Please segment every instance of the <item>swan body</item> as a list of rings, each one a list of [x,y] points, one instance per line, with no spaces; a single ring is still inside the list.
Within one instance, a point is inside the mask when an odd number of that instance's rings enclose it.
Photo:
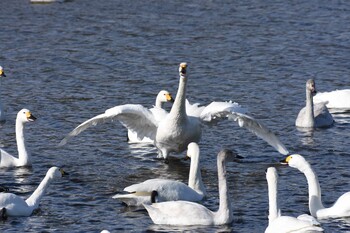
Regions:
[[[341,90],[337,90],[328,92],[317,93],[314,97],[314,102],[317,103],[323,102],[326,103],[326,106],[333,111],[337,112],[340,111],[349,111],[350,109],[350,89],[345,89]]]
[[[316,174],[311,167],[311,165],[307,162],[303,156],[296,154],[294,154],[289,156],[281,162],[289,165],[289,166],[297,169],[303,173],[306,177],[308,183],[309,195],[309,209],[312,216],[318,219],[337,218],[346,217],[350,217],[350,192],[348,192],[339,197],[337,201],[331,207],[327,208],[324,207],[321,198],[321,188],[319,184],[318,178]]]
[[[227,150],[221,150],[217,157],[218,174],[219,188],[219,196],[220,202],[218,211],[214,212],[197,203],[185,201],[173,201],[157,203],[151,205],[143,204],[152,220],[156,224],[160,224],[184,226],[193,225],[221,225],[231,223],[233,219],[232,209],[228,190],[227,186],[225,160],[228,155],[232,154],[232,152]]]
[[[50,183],[55,179],[61,177],[66,174],[63,170],[57,167],[51,167],[46,174],[45,178],[41,182],[39,186],[29,198],[25,200],[18,196],[12,193],[0,193],[0,209],[6,210],[6,215],[11,216],[30,216],[34,210],[39,207],[39,203],[46,191]]]
[[[5,122],[6,121],[4,109],[3,105],[0,102],[0,125],[3,125]],[[6,77],[5,73],[2,66],[0,66],[0,78],[2,77]]]
[[[334,120],[332,116],[329,112],[327,108],[325,103],[320,103],[314,104],[313,99],[313,95],[317,94],[316,93],[316,90],[315,83],[313,79],[309,79],[306,83],[306,106],[300,110],[295,123],[297,127],[311,128],[328,127],[334,124]]]
[[[287,155],[288,151],[275,135],[263,125],[251,117],[245,114],[246,110],[236,103],[228,102],[213,102],[205,107],[200,107],[196,104],[192,105],[186,102],[186,90],[187,76],[186,74],[187,64],[182,62],[179,67],[179,86],[175,101],[169,114],[164,110],[164,114],[159,122],[151,111],[139,105],[125,105],[119,106],[109,109],[104,113],[94,117],[84,122],[78,126],[72,131],[61,141],[59,145],[64,145],[70,138],[79,134],[88,128],[107,121],[119,120],[124,126],[136,132],[141,137],[147,137],[154,141],[155,146],[158,148],[158,156],[166,159],[171,152],[180,153],[185,150],[190,142],[198,142],[201,137],[203,125],[207,124],[216,123],[217,121],[225,119],[237,121],[240,126],[246,128],[267,142],[282,154]]]
[[[36,119],[28,109],[23,109],[18,112],[16,120],[16,138],[18,153],[18,158],[15,157],[11,155],[4,150],[0,148],[0,167],[12,167],[27,166],[31,166],[31,157],[30,153],[27,149],[25,140],[24,135],[24,126],[27,122],[31,122],[36,120]]]
[[[150,204],[150,196],[152,191],[158,191],[158,202],[184,200],[197,202],[202,200],[206,194],[205,188],[202,180],[200,168],[200,153],[199,148],[197,144],[192,142],[188,146],[187,156],[191,158],[191,162],[190,169],[188,185],[178,181],[166,179],[150,179],[143,182],[126,187],[124,190],[129,193],[125,194],[118,194],[112,197],[122,201],[130,206],[142,206],[142,204]]]
[[[312,216],[306,215],[302,215],[297,218],[288,216],[281,216],[281,213],[277,203],[277,189],[278,175],[275,167],[268,167],[266,174],[266,178],[268,183],[269,201],[269,224],[264,233],[274,233],[279,232],[277,233],[300,232],[324,232],[320,225]]]

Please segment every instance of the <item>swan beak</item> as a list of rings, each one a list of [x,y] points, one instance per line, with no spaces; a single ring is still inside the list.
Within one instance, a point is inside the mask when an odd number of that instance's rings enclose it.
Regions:
[[[6,76],[3,70],[1,68],[0,73],[0,77],[6,77]]]
[[[286,165],[288,165],[291,158],[291,155],[289,156],[279,162],[281,162],[281,164]]]
[[[65,172],[61,167],[60,170],[62,176],[66,176],[70,174],[66,172]]]
[[[26,115],[28,121],[35,121],[37,118],[30,113],[32,112],[27,112]]]
[[[166,94],[165,96],[167,101],[173,103],[174,101],[173,96],[172,98],[171,94]]]
[[[184,159],[186,161],[190,159],[190,157],[187,153]]]
[[[186,73],[187,63],[181,63],[179,69],[179,71],[181,75],[185,75]]]

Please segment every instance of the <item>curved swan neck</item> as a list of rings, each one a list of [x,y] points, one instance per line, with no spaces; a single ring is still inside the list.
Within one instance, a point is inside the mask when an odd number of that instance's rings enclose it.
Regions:
[[[156,98],[155,107],[159,108],[163,108],[163,102],[158,98]]]
[[[324,208],[321,198],[321,190],[318,179],[317,175],[315,173],[308,162],[305,162],[302,167],[298,168],[301,172],[303,172],[306,177],[308,185],[309,197],[309,209],[312,216],[316,216],[316,212],[319,210]]]
[[[189,175],[188,186],[198,192],[203,194],[204,196],[206,193],[206,191],[202,180],[201,173],[200,165],[199,152],[196,155],[191,157],[191,161]]]
[[[269,214],[268,219],[269,217],[269,223],[270,223],[279,216],[279,212],[277,200],[277,192],[278,194],[277,187],[277,178],[273,178],[275,179],[269,179],[267,180],[268,186],[269,207]]]
[[[308,123],[308,127],[314,127],[315,125],[314,113],[313,98],[311,91],[307,88],[306,89],[306,107],[305,116]]]
[[[233,218],[232,213],[232,208],[229,196],[229,193],[227,185],[226,174],[226,167],[225,156],[221,155],[219,155],[217,159],[218,175],[219,196],[219,209],[216,214],[217,218],[221,219],[222,220],[226,223],[230,222]]]
[[[186,87],[187,77],[183,75],[180,75],[180,78],[179,85],[175,100],[170,112],[170,116],[171,115],[177,118],[186,117],[186,110],[185,106],[187,105],[185,104],[186,98]]]
[[[18,153],[20,164],[26,165],[30,165],[30,154],[27,149],[24,134],[24,123],[21,121],[20,120],[16,120],[16,138]]]
[[[38,208],[39,204],[39,203],[41,199],[45,193],[48,187],[51,182],[52,179],[47,173],[44,179],[43,179],[37,188],[34,192],[26,201],[26,202],[28,205],[30,207],[34,209]]]

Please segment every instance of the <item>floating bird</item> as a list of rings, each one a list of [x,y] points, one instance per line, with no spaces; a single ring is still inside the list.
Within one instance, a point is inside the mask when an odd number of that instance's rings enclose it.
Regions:
[[[331,112],[343,112],[350,111],[350,89],[345,89],[341,90],[337,90],[328,92],[321,92],[323,93],[318,92],[314,97],[313,99],[315,103],[326,103],[327,109],[328,107]]]
[[[269,167],[266,173],[266,177],[268,185],[269,205],[269,222],[268,226],[265,231],[265,233],[274,233],[278,232],[278,233],[301,232],[323,232],[323,230],[318,222],[311,216],[305,214],[301,215],[297,218],[288,216],[281,216],[281,212],[278,206],[277,199],[277,193],[278,193],[277,189],[278,175],[275,167]]]
[[[150,179],[143,182],[126,187],[124,190],[129,193],[125,194],[118,194],[112,197],[122,201],[130,206],[142,206],[142,204],[150,204],[151,191],[158,191],[158,202],[169,201],[174,201],[181,200],[192,201],[197,202],[202,200],[206,194],[205,188],[202,180],[200,168],[200,151],[197,143],[191,143],[188,145],[187,156],[191,158],[191,162],[189,174],[188,186],[182,182],[173,180],[165,179]]]
[[[313,99],[313,95],[317,94],[316,93],[315,81],[313,79],[309,79],[306,83],[306,106],[300,110],[295,123],[296,127],[311,128],[328,127],[332,125],[333,125],[334,121],[332,116],[329,112],[327,108],[325,103],[320,103],[314,104]]]
[[[40,184],[34,192],[29,198],[25,200],[18,196],[12,193],[0,193],[0,203],[1,215],[5,218],[8,216],[30,216],[34,210],[39,207],[39,203],[46,191],[52,181],[53,180],[61,177],[67,174],[62,168],[55,167],[51,167],[46,174],[45,178],[41,182]]]
[[[140,105],[122,105],[106,110],[106,112],[90,119],[79,125],[64,138],[59,145],[62,146],[72,137],[77,135],[88,128],[95,125],[116,119],[122,122],[123,125],[137,133],[139,137],[147,137],[153,140],[158,150],[158,157],[166,159],[171,152],[180,153],[186,149],[188,144],[192,142],[199,142],[202,132],[202,128],[204,124],[212,124],[224,119],[238,121],[239,126],[246,128],[267,142],[281,153],[285,155],[288,153],[277,137],[268,129],[253,118],[245,114],[246,110],[242,108],[239,104],[230,102],[213,102],[205,107],[200,107],[193,105],[192,107],[186,106],[187,63],[181,63],[179,67],[179,74],[180,78],[178,91],[173,105],[170,112],[165,114],[161,121],[157,121],[151,111]]]
[[[222,225],[231,223],[233,219],[233,215],[226,177],[226,158],[232,154],[232,152],[228,150],[223,150],[218,153],[217,160],[218,175],[219,197],[219,209],[215,212],[208,209],[202,205],[194,202],[182,201],[173,201],[154,203],[157,194],[157,190],[152,193],[152,200],[153,204],[151,205],[143,204],[152,220],[155,224],[176,225],[180,226],[197,225]]]
[[[28,109],[23,109],[18,112],[16,120],[16,138],[18,153],[18,158],[15,157],[11,155],[4,150],[0,148],[0,167],[11,167],[30,166],[32,165],[30,152],[27,149],[25,140],[24,135],[24,126],[27,122],[31,122],[36,120],[36,119]]]
[[[294,154],[285,158],[282,162],[283,164],[287,164],[291,167],[295,168],[302,172],[306,177],[308,183],[309,195],[309,209],[312,216],[318,219],[337,218],[346,217],[350,217],[350,192],[348,192],[339,197],[337,201],[333,205],[332,207],[326,208],[323,206],[321,198],[321,188],[316,174],[311,167],[311,165],[306,161],[304,157],[298,154]]]

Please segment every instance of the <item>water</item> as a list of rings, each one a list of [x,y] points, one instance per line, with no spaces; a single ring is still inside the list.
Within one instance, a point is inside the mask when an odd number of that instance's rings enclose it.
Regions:
[[[334,127],[307,133],[299,132],[294,125],[296,115],[304,104],[305,81],[311,77],[315,78],[318,90],[322,91],[349,88],[350,54],[350,3],[346,1],[175,1],[86,1],[76,0],[44,5],[32,5],[26,0],[1,0],[0,5],[1,38],[0,49],[0,62],[8,77],[1,80],[1,102],[6,106],[7,122],[0,130],[0,144],[8,151],[16,155],[14,127],[16,114],[22,108],[27,107],[39,120],[26,126],[26,138],[33,155],[33,168],[0,169],[0,182],[25,199],[31,194],[51,165],[62,166],[70,173],[69,177],[53,183],[41,202],[39,211],[30,217],[12,218],[0,223],[0,232],[99,232],[105,228],[112,232],[125,231],[189,231],[212,232],[221,231],[244,232],[263,232],[267,225],[268,204],[265,169],[284,158],[265,143],[232,122],[222,122],[217,126],[205,128],[201,142],[203,177],[209,196],[203,204],[214,211],[218,205],[216,154],[222,148],[230,148],[244,159],[228,162],[228,178],[234,213],[234,222],[228,226],[179,228],[154,226],[146,212],[127,208],[111,197],[128,185],[150,178],[163,177],[187,181],[189,162],[181,159],[184,154],[171,158],[169,166],[156,159],[154,147],[131,145],[125,142],[126,130],[118,123],[109,123],[86,131],[61,148],[56,146],[66,134],[80,123],[112,106],[128,103],[137,103],[151,107],[159,90],[166,89],[175,95],[178,83],[178,64],[186,61],[189,65],[188,100],[205,104],[215,101],[233,100],[248,108],[251,115],[260,120],[278,135],[292,153],[301,153],[308,159],[319,176],[325,205],[330,205],[342,194],[350,190],[349,156],[350,114],[335,115],[337,122]],[[303,174],[292,168],[278,166],[279,178],[279,201],[283,215],[295,216],[308,212],[307,184]],[[320,221],[326,232],[350,232],[350,219]]]

